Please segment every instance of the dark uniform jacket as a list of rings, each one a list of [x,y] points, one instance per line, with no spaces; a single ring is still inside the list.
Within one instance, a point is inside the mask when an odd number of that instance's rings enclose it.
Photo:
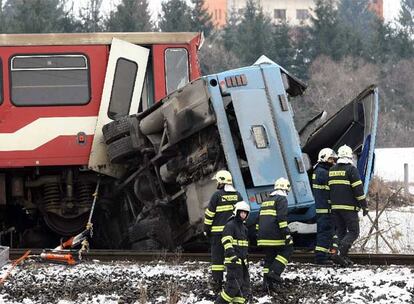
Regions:
[[[286,241],[286,237],[291,234],[288,227],[287,217],[288,213],[288,202],[286,197],[281,195],[269,196],[269,200],[265,201],[261,204],[261,207],[259,215],[257,242],[258,246],[284,246]]]
[[[246,263],[248,252],[248,232],[247,228],[243,222],[239,217],[232,216],[227,222],[223,231],[222,238],[221,240],[225,250],[225,259],[224,264],[236,263],[241,264],[243,260]]]
[[[208,207],[205,212],[205,219],[204,223],[206,232],[210,232],[212,234],[221,234],[227,221],[232,215],[234,204],[238,202],[243,200],[239,192],[228,192],[223,189],[220,189],[214,193],[211,198]]]
[[[326,163],[318,163],[316,167],[312,176],[312,184],[313,192],[315,200],[316,213],[321,214],[325,214],[330,213],[329,195],[328,176],[330,165]]]
[[[366,199],[363,188],[363,184],[360,178],[357,168],[351,164],[346,164],[338,163],[329,170],[329,178],[328,185],[330,189],[329,193],[332,210],[343,210],[358,211],[362,208],[366,208],[367,206]]]

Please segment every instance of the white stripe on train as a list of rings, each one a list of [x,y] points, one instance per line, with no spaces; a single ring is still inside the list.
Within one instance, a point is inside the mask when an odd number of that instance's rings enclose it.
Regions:
[[[97,116],[87,116],[85,117],[48,117],[40,118],[34,121],[13,133],[0,133],[0,151],[30,151],[39,147],[60,136],[76,135],[80,132],[83,132],[87,135],[93,135],[95,131]]]

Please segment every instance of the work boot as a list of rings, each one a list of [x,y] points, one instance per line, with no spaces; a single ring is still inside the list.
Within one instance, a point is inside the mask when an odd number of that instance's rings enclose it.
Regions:
[[[344,257],[339,254],[333,254],[331,258],[334,263],[339,265],[343,267],[347,267],[348,265],[347,261],[344,258]]]
[[[216,294],[220,293],[222,289],[222,281],[215,280],[211,280],[209,283],[209,288]]]
[[[273,290],[273,286],[271,281],[267,278],[267,276],[263,278],[263,283],[262,287],[264,292],[267,293],[268,293]]]
[[[280,284],[282,283],[282,279],[281,279],[280,275],[277,274],[271,271],[271,272],[268,273],[268,278],[270,282],[276,284]]]
[[[348,256],[344,256],[344,260],[347,262],[348,266],[353,266],[354,264],[354,263]]]

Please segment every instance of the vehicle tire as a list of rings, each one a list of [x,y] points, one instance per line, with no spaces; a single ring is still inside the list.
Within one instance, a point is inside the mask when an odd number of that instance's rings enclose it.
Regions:
[[[136,119],[134,118],[136,117],[126,116],[111,122],[103,126],[102,129],[103,134],[104,138],[106,144],[109,144],[121,138],[129,135],[130,133],[131,123],[132,119]]]
[[[132,147],[132,144],[130,136],[125,136],[113,142],[108,145],[107,152],[109,159],[111,163],[121,163],[130,158],[135,154],[137,153],[137,150]]]

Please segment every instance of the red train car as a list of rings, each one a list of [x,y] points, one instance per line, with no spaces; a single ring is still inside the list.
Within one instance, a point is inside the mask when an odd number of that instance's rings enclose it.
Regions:
[[[11,231],[18,237],[8,243],[12,246],[43,246],[45,240],[50,240],[50,235],[71,235],[83,229],[91,206],[93,191],[100,173],[106,176],[119,176],[123,169],[108,165],[105,145],[102,138],[102,126],[118,118],[144,110],[168,94],[200,76],[197,54],[202,38],[198,33],[85,33],[79,34],[0,34],[0,206],[1,210],[0,232]],[[101,189],[101,197],[112,191],[112,179],[106,178]],[[106,203],[108,214],[114,203]]]

